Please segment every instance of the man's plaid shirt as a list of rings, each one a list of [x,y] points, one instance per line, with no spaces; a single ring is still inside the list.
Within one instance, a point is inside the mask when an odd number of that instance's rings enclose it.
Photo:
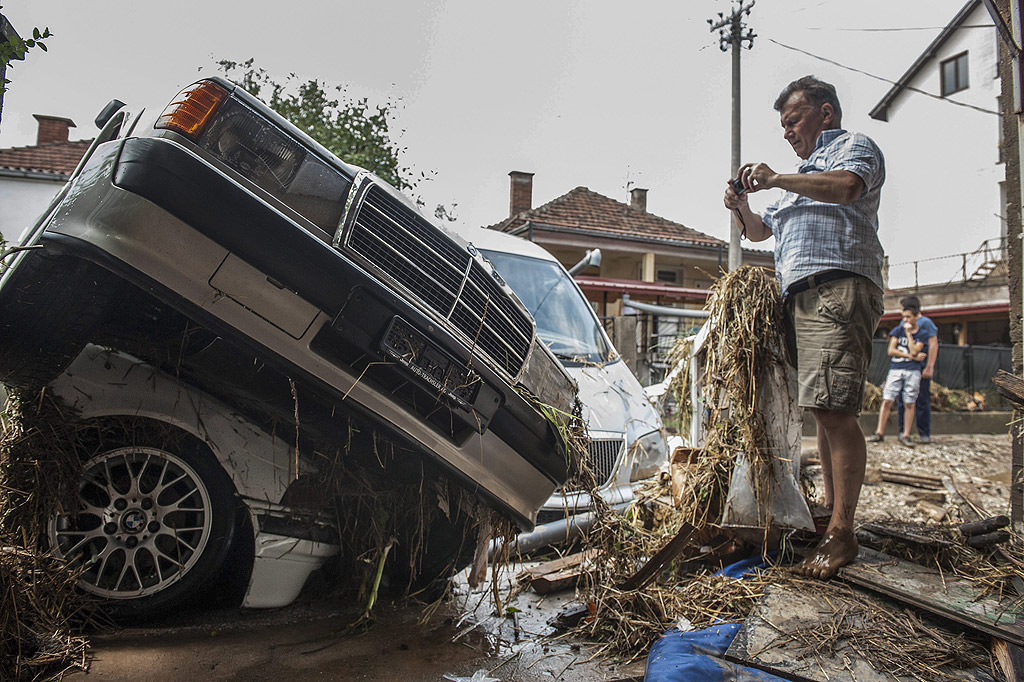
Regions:
[[[849,204],[835,204],[820,202],[787,190],[780,200],[768,207],[761,217],[776,238],[775,265],[783,290],[796,281],[812,274],[831,269],[848,270],[865,276],[882,289],[883,250],[878,237],[878,210],[881,189],[885,179],[884,158],[878,146],[867,136],[838,129],[822,131],[811,155],[798,169],[801,174],[838,170],[852,171],[864,181],[865,189],[857,200]]]

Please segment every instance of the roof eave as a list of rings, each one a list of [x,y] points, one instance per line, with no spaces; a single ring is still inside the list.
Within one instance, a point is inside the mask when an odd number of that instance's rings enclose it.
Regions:
[[[926,63],[934,57],[938,49],[975,9],[981,4],[982,0],[969,0],[960,11],[947,25],[878,103],[872,109],[868,115],[873,119],[888,122],[888,108],[895,98],[908,86],[910,82],[924,67]]]
[[[536,221],[528,221],[533,228],[555,232],[571,234],[581,234],[635,242],[665,244],[685,246],[697,246],[714,249],[726,246],[725,242],[718,240],[691,240],[633,236],[579,227],[553,225]]]
[[[70,179],[71,173],[30,169],[4,168],[0,168],[0,177],[7,177],[23,179],[35,179],[64,182]]]

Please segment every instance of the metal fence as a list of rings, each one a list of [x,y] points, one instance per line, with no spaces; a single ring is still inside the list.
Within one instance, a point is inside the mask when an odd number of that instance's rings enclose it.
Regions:
[[[662,380],[668,370],[668,355],[678,338],[696,333],[703,321],[683,318],[660,318],[646,314],[637,316],[636,339],[615,339],[613,331],[613,318],[601,318],[616,347],[624,351],[630,341],[636,344],[636,372],[642,384],[648,385]],[[940,344],[933,381],[949,389],[984,390],[993,386],[991,379],[999,369],[1012,372],[1012,348],[995,346]],[[889,368],[888,339],[874,339],[867,381],[882,386]]]
[[[949,389],[983,390],[993,386],[991,379],[999,369],[1012,371],[1012,349],[1007,347],[970,345],[962,346],[940,343],[938,353],[933,381]],[[868,381],[879,386],[883,385],[889,368],[888,339],[874,339],[871,362],[868,373]]]

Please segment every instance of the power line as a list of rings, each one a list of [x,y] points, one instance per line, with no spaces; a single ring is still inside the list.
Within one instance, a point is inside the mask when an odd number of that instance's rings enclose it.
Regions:
[[[872,33],[897,33],[903,31],[940,31],[947,27],[941,26],[932,26],[892,28],[842,29],[826,26],[816,26],[812,27],[808,27],[803,31],[842,31]],[[956,27],[957,31],[963,29],[992,29],[992,24],[973,24],[966,26],[960,26]]]
[[[832,65],[882,81],[892,85],[900,85],[895,81],[864,71],[812,53],[780,42],[768,37],[768,41],[784,48],[797,52]],[[1000,112],[958,101],[906,85],[902,85],[904,89],[936,99],[943,102],[977,111],[983,113],[1001,116]]]

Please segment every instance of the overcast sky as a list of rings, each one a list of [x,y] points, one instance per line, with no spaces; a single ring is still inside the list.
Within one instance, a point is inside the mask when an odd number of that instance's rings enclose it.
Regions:
[[[35,144],[35,113],[73,118],[72,140],[94,136],[93,117],[114,96],[132,105],[162,106],[183,86],[214,70],[216,60],[255,58],[258,65],[282,77],[289,72],[347,85],[351,95],[400,101],[397,124],[406,164],[434,176],[415,190],[431,212],[436,203],[453,204],[460,223],[490,225],[508,216],[508,171],[533,171],[535,207],[582,185],[623,202],[631,185],[649,189],[648,211],[727,240],[729,219],[721,198],[730,163],[731,64],[706,20],[733,7],[724,0],[662,0],[627,3],[596,0],[494,2],[481,0],[231,2],[183,0],[172,4],[118,0],[5,0],[2,11],[24,38],[37,26],[52,30],[48,53],[35,51],[7,73],[12,83],[4,101],[0,148]],[[763,160],[778,170],[791,170],[798,160],[783,139],[772,101],[786,82],[811,72],[836,85],[844,108],[844,127],[878,137],[888,133],[866,115],[890,87],[887,83],[780,46],[786,44],[850,67],[895,81],[964,4],[962,0],[758,0],[748,20],[757,36],[753,50],[743,50],[743,160]],[[955,228],[920,243],[882,223],[882,242],[893,263],[972,250],[992,234],[967,234]]]

